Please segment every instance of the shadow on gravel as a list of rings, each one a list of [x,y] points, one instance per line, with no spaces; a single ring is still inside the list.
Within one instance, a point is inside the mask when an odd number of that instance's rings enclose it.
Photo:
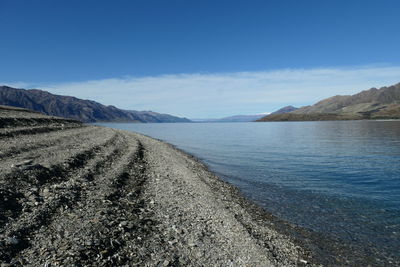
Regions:
[[[20,193],[12,191],[11,189],[1,188],[0,189],[0,229],[10,218],[14,219],[15,218],[21,213],[22,209],[22,205],[20,204],[20,200],[25,197],[24,196],[24,195]]]

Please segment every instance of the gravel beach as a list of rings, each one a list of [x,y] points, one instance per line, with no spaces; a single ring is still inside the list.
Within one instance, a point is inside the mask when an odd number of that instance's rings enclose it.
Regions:
[[[163,142],[138,134],[107,128],[86,125],[70,120],[47,116],[25,110],[2,106],[0,110],[0,256],[1,266],[193,266],[292,266],[313,265],[311,255],[287,236],[274,229],[273,222],[266,220],[261,210],[241,197],[237,189],[221,180],[194,158]]]

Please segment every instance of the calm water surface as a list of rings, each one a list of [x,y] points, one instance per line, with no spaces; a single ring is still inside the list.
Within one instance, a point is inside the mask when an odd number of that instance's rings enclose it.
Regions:
[[[199,158],[223,179],[239,187],[246,196],[279,217],[306,228],[370,247],[375,247],[390,257],[399,257],[400,243],[400,121],[338,121],[336,122],[282,122],[260,123],[197,123],[175,124],[101,124],[110,127],[138,132],[166,141]]]

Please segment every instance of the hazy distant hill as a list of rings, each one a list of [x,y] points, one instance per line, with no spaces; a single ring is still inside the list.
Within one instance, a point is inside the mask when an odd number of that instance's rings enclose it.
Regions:
[[[362,119],[400,119],[400,83],[395,85],[378,89],[374,88],[352,95],[340,95],[331,97],[323,100],[311,106],[306,106],[289,113],[281,114],[273,114],[263,117],[258,121],[287,121],[318,120],[339,120]]]
[[[162,114],[150,111],[132,111],[119,109],[113,106],[106,106],[94,101],[88,100],[83,100],[75,97],[55,95],[45,91],[34,89],[29,90],[12,88],[7,86],[0,86],[0,105],[5,105],[25,108],[41,112],[48,115],[70,118],[86,122],[96,122],[105,121],[120,122],[189,122],[190,120],[173,116],[166,114]]]
[[[264,114],[260,114],[256,115],[237,115],[228,117],[220,118],[222,119],[218,119],[215,121],[222,122],[249,122],[257,120],[266,115]]]
[[[197,122],[248,122],[255,121],[265,116],[265,114],[258,114],[256,115],[236,115],[222,118],[216,119],[192,119],[192,121]]]

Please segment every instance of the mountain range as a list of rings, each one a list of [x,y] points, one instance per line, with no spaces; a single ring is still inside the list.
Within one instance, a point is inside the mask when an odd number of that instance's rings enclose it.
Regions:
[[[150,111],[140,111],[119,109],[114,106],[106,106],[94,101],[88,100],[83,100],[75,97],[56,95],[42,90],[34,89],[18,89],[6,86],[0,86],[0,105],[6,105],[24,108],[40,112],[49,115],[73,119],[85,122],[191,122],[188,119]]]
[[[376,88],[372,88],[353,95],[338,95],[320,101],[313,105],[302,107],[291,112],[280,114],[271,114],[260,119],[257,121],[300,121],[331,120],[349,120],[372,119],[400,119],[400,83],[388,87]]]
[[[265,116],[265,114],[258,114],[254,115],[236,115],[227,117],[212,119],[190,119],[194,122],[251,122],[259,119]]]
[[[267,113],[251,115],[235,115],[221,118],[211,119],[192,119],[192,121],[197,122],[253,122],[260,119],[264,117],[268,114],[281,114],[291,112],[297,109],[296,107],[290,106],[286,106],[276,111],[271,113]]]

